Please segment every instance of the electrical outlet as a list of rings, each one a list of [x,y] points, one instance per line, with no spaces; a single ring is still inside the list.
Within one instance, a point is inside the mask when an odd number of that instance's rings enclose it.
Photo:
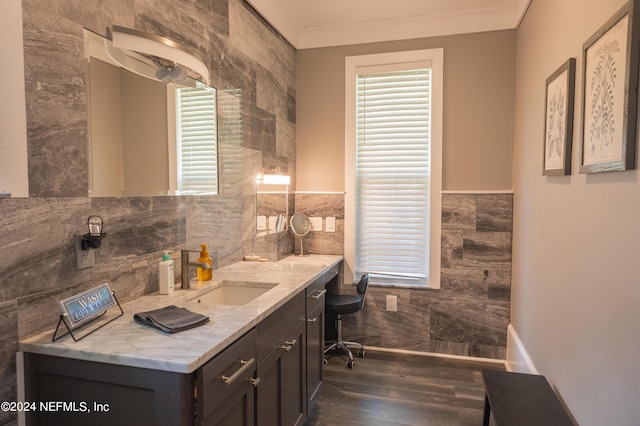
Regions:
[[[335,217],[326,217],[325,222],[325,231],[328,232],[336,232],[335,229]]]
[[[398,303],[396,295],[387,295],[386,298],[386,311],[393,312],[397,312],[398,308],[397,303]]]
[[[322,225],[322,217],[312,217],[310,218],[311,226],[311,231],[314,232],[321,232],[323,228]]]
[[[78,235],[75,235],[75,243],[76,265],[77,269],[83,269],[95,266],[95,257],[93,249],[86,250],[82,250],[81,241],[82,243],[82,236]]]

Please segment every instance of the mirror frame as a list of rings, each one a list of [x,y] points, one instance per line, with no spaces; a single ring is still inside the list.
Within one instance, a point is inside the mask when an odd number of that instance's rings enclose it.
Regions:
[[[292,234],[297,237],[303,237],[309,234],[311,230],[311,222],[308,216],[302,213],[296,213],[291,217],[290,224],[290,229]],[[298,227],[299,221],[302,221],[303,230],[299,230]]]

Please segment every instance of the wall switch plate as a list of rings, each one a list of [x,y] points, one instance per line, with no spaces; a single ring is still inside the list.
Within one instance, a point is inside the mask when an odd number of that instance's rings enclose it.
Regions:
[[[81,245],[82,241],[82,236],[78,235],[75,235],[75,243],[76,265],[77,269],[83,269],[95,266],[95,255],[93,249],[83,250]]]
[[[321,232],[323,228],[322,225],[322,217],[312,217],[310,218],[311,226],[311,231],[314,232]]]
[[[386,311],[393,312],[397,312],[398,308],[397,303],[398,303],[396,295],[387,295],[386,298]]]
[[[336,232],[335,229],[335,217],[326,217],[325,222],[325,231],[328,232]]]

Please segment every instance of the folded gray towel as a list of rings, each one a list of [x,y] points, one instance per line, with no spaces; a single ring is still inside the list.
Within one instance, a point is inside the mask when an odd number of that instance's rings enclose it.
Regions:
[[[184,308],[179,308],[175,305],[171,305],[166,307],[150,311],[138,313],[134,314],[134,320],[142,324],[154,327],[166,333],[174,333],[196,327],[204,324],[209,321],[209,317],[204,315],[192,312]]]

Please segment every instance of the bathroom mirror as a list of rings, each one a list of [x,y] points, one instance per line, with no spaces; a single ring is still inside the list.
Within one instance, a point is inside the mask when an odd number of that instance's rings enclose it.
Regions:
[[[285,230],[287,225],[288,211],[288,185],[284,184],[270,184],[257,182],[256,187],[256,231],[258,235],[266,235],[279,232]]]
[[[218,176],[216,90],[195,79],[201,74],[186,71],[174,62],[156,57],[150,57],[114,47],[114,42],[85,29],[85,55],[88,66],[88,86],[89,121],[88,125],[89,193],[90,197],[218,194]]]

